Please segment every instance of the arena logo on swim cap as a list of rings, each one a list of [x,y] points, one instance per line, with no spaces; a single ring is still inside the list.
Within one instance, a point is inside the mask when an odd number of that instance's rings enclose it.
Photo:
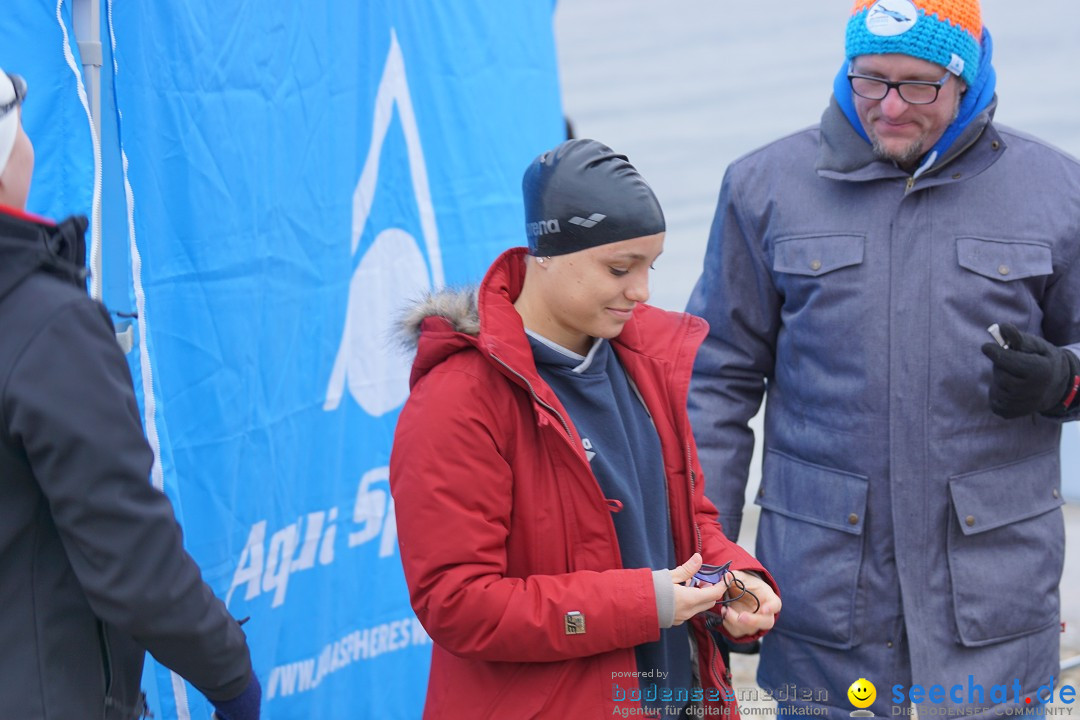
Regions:
[[[870,8],[867,15],[866,22],[867,31],[877,36],[888,37],[900,35],[910,30],[919,19],[917,7],[909,0],[881,0]]]
[[[544,220],[533,222],[527,224],[527,233],[528,237],[537,237],[549,234],[555,234],[561,232],[559,222],[556,218],[549,220]]]
[[[598,213],[594,213],[588,217],[590,218],[584,218],[577,216],[570,218],[569,222],[587,229],[595,226],[604,220],[608,216]]]

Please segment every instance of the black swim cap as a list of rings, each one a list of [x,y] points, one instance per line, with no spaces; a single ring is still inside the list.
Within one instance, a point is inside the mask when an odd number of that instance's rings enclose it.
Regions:
[[[525,171],[522,184],[529,251],[533,256],[552,256],[575,252],[599,245],[652,235],[665,231],[665,222],[659,203],[652,190],[627,158],[595,140],[576,139],[565,142],[536,158]]]

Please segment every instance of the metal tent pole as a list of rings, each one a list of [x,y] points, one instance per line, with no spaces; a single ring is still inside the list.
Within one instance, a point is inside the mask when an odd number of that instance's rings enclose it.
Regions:
[[[83,79],[95,136],[94,144],[99,144],[101,136],[101,69],[103,58],[101,31],[100,0],[72,0],[73,24],[82,64]],[[101,220],[100,193],[96,193],[92,215],[91,239],[99,242],[95,245],[93,241],[89,260],[91,279],[91,296],[100,300],[102,296],[102,266],[100,242],[102,235]],[[100,165],[94,169],[96,174],[101,174]]]

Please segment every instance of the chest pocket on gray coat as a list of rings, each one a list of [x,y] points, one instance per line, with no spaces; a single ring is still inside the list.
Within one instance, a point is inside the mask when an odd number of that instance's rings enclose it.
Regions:
[[[1000,282],[1013,282],[1033,277],[1049,275],[1052,273],[1052,253],[1049,246],[1029,241],[1016,241],[971,237],[958,237],[956,242],[959,266],[984,277]]]
[[[781,237],[773,241],[771,279],[782,299],[780,310],[780,328],[777,340],[777,356],[785,359],[776,366],[776,382],[793,390],[806,404],[850,408],[851,397],[842,398],[835,396],[842,384],[834,381],[838,376],[859,383],[869,367],[881,360],[868,354],[888,339],[882,336],[886,326],[881,320],[888,306],[874,297],[880,286],[870,275],[870,263],[864,263],[866,237],[856,234],[819,234]],[[845,351],[839,358],[835,348],[844,345]]]
[[[820,234],[782,238],[775,241],[773,268],[775,272],[816,277],[846,267],[863,263],[864,237],[859,235]]]

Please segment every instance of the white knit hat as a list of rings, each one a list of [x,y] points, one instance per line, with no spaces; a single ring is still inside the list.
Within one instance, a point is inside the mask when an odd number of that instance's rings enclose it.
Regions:
[[[19,123],[19,114],[16,107],[12,107],[9,111],[0,117],[0,174],[4,171],[14,145]],[[0,67],[0,108],[9,104],[16,98],[16,92],[13,82],[5,72]]]

